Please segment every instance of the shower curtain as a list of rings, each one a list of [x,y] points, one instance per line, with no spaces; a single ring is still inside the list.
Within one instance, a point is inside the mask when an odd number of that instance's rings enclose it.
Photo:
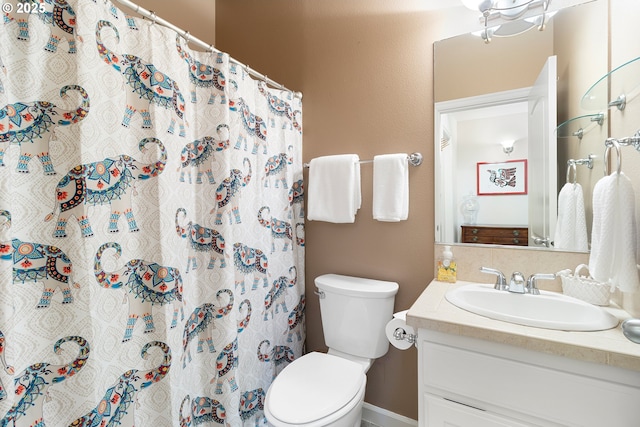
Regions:
[[[304,255],[301,100],[288,91],[274,90],[251,78],[243,67],[232,62],[226,54],[194,51],[178,34],[149,20],[131,18],[106,0],[45,0],[35,3],[4,0],[0,32],[0,324],[0,426],[129,426],[264,425],[264,396],[275,375],[302,353],[305,336]]]

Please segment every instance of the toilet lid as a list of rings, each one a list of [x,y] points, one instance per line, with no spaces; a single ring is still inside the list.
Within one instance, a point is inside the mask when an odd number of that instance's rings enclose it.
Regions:
[[[285,368],[274,381],[268,391],[267,404],[272,415],[279,420],[286,423],[295,424],[309,423],[332,414],[342,408],[355,396],[362,386],[365,376],[363,367],[359,364],[336,356],[317,352],[307,354],[296,360]]]

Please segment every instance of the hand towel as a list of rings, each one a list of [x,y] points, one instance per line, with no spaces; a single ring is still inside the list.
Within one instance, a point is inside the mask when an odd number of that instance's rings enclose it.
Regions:
[[[640,288],[640,282],[637,266],[637,246],[635,210],[635,196],[631,182],[624,174],[616,172],[603,178],[596,183],[593,193],[593,216],[592,241],[589,262],[589,270],[593,278],[600,282],[609,282],[613,287],[625,292],[632,292]]]
[[[345,154],[320,157],[311,160],[309,166],[309,178],[307,219],[337,223],[355,223],[355,216],[361,204],[360,165],[358,156],[354,154]]]
[[[373,165],[373,218],[379,221],[396,222],[408,219],[409,201],[409,190],[408,157],[406,153],[399,153],[374,156]]]
[[[588,240],[583,191],[581,185],[577,183],[566,183],[562,188],[558,197],[558,216],[555,230],[554,241],[554,248],[575,251],[588,251]]]
[[[594,186],[592,197],[593,221],[592,225],[591,248],[589,260],[589,270],[593,278],[601,282],[607,282],[611,271],[614,241],[613,221],[615,220],[615,216],[613,204],[615,187],[612,186],[613,182],[613,176],[611,175],[600,179]]]

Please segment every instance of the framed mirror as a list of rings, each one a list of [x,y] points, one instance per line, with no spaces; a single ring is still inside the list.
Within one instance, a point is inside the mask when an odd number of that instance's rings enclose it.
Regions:
[[[495,37],[487,45],[478,35],[466,34],[434,43],[435,153],[436,243],[482,243],[516,245],[552,249],[557,211],[558,190],[567,182],[568,161],[592,158],[591,168],[578,163],[569,179],[582,184],[589,234],[591,223],[591,189],[603,173],[602,148],[608,133],[607,111],[592,111],[582,106],[581,99],[592,84],[608,71],[608,5],[606,0],[597,0],[559,10],[548,22],[544,31],[531,30],[513,37]],[[542,106],[546,107],[548,117],[532,122],[531,117],[539,114]],[[545,72],[549,87],[533,90]],[[539,94],[549,90],[549,106]],[[472,230],[475,235],[465,236],[464,228]],[[486,189],[487,184],[495,185],[494,192]],[[596,122],[590,119],[595,116],[602,118]],[[512,185],[520,191],[511,191]]]

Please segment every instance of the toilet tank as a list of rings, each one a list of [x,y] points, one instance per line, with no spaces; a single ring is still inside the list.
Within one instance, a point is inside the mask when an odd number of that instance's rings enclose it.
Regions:
[[[393,318],[394,300],[399,287],[397,283],[335,274],[327,274],[315,278],[315,284],[320,294],[320,307],[325,343],[329,348],[348,354],[364,358],[374,359],[383,356],[388,350],[389,342],[386,337],[385,330],[386,323]]]

